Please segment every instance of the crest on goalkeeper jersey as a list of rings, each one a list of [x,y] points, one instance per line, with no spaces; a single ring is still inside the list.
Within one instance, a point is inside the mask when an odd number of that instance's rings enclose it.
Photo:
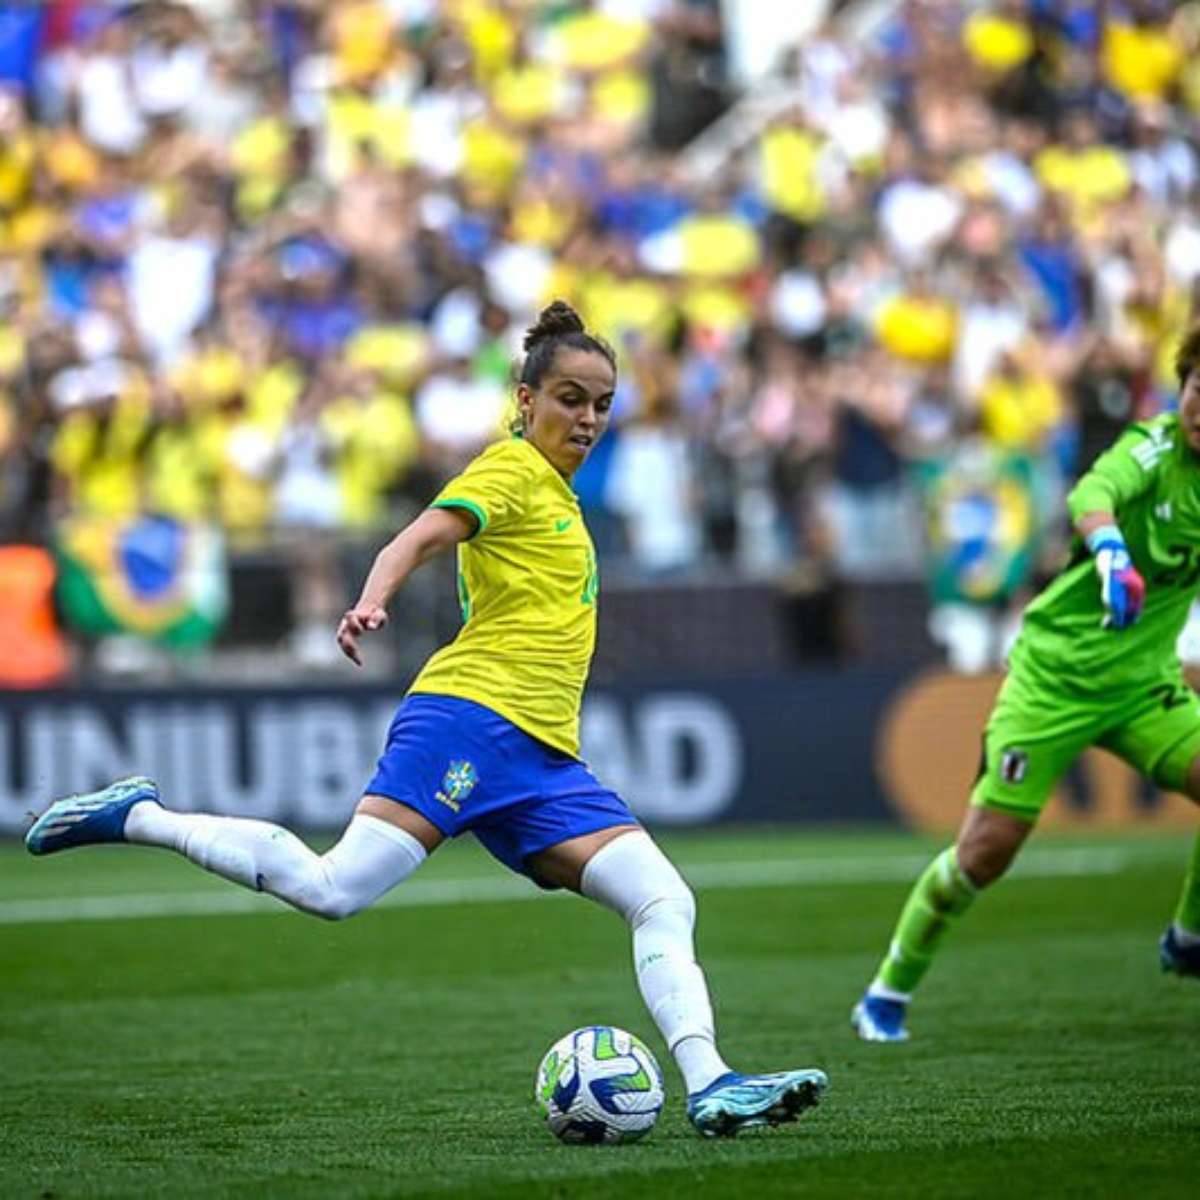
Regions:
[[[1001,759],[1000,772],[1002,779],[1008,784],[1020,784],[1026,776],[1028,764],[1028,754],[1022,750],[1016,749],[1009,749],[1004,752]]]

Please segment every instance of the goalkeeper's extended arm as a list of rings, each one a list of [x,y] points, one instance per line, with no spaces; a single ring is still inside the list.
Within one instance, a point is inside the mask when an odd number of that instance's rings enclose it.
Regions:
[[[1113,514],[1109,512],[1089,512],[1081,515],[1076,522],[1076,528],[1092,553],[1101,584],[1101,597],[1105,609],[1104,626],[1116,630],[1124,629],[1135,623],[1141,613],[1145,594],[1145,583],[1133,563],[1127,547]]]

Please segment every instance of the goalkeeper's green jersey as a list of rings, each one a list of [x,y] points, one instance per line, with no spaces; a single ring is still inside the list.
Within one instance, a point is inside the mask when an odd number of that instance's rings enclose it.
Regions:
[[[1130,426],[1110,449],[1101,456],[1070,493],[1067,503],[1073,520],[1088,512],[1113,512],[1134,564],[1146,583],[1145,605],[1139,621],[1121,632],[1102,628],[1104,614],[1099,577],[1086,546],[1076,537],[1070,562],[1052,583],[1026,608],[1019,638],[1010,657],[1011,666],[1030,681],[1093,696],[1147,686],[1180,673],[1175,647],[1200,581],[1200,457],[1190,450],[1173,414]]]

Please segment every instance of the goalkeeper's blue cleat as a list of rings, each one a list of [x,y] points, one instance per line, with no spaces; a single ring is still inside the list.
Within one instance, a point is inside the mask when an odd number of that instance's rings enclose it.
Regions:
[[[907,1005],[904,1001],[868,994],[864,995],[852,1011],[851,1024],[861,1040],[877,1042],[905,1042],[910,1036],[905,1024]]]
[[[117,782],[98,792],[67,797],[52,804],[36,821],[26,834],[25,845],[30,854],[44,855],[83,845],[122,842],[127,818],[132,806],[143,801],[160,803],[157,785],[146,777],[131,777]]]
[[[1183,976],[1200,977],[1200,945],[1184,945],[1179,942],[1173,925],[1166,930],[1159,943],[1160,964],[1163,971]]]
[[[734,1136],[742,1129],[759,1126],[774,1125],[795,1121],[806,1110],[818,1104],[828,1084],[827,1076],[821,1070],[807,1069],[760,1075],[744,1075],[731,1071],[721,1076],[707,1087],[689,1096],[687,1104],[688,1116],[699,1132],[706,1137]]]

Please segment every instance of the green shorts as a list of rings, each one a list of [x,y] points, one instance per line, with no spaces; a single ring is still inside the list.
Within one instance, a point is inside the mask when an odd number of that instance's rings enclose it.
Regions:
[[[980,772],[971,796],[972,805],[998,809],[1032,822],[1036,820],[1058,781],[1083,750],[1094,745],[1111,751],[1167,791],[1182,791],[1190,765],[1200,754],[1200,700],[1180,675],[1165,677],[1137,691],[1123,691],[1104,701],[1030,683],[1017,668],[1006,679],[987,724]]]

